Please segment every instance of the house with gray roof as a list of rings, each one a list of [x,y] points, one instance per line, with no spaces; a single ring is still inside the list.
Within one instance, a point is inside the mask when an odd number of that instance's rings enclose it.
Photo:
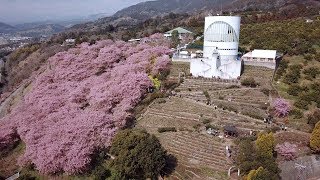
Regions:
[[[177,28],[171,30],[164,33],[164,36],[167,37],[171,37],[173,32],[176,31],[178,31],[180,39],[182,36],[193,34],[194,33],[181,27],[177,27]]]

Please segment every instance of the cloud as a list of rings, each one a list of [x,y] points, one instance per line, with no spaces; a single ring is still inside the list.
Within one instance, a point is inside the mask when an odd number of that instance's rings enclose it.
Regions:
[[[67,18],[85,16],[92,14],[103,13],[114,13],[123,8],[146,0],[0,0],[0,21],[7,22],[20,22],[29,21],[29,22],[42,20]]]

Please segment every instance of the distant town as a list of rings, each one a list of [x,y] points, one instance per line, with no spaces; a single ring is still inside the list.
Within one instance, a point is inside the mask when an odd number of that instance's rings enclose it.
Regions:
[[[33,37],[29,37],[25,36],[15,35],[0,33],[0,58],[2,58],[1,54],[7,54],[17,49],[32,43],[37,43],[44,42],[49,39],[49,36]]]

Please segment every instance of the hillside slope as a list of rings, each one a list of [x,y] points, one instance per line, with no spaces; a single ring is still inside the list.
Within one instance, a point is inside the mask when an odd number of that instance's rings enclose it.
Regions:
[[[247,10],[251,9],[256,10],[276,10],[285,8],[290,7],[296,7],[301,6],[309,8],[312,7],[320,7],[320,2],[316,0],[224,0],[226,1],[218,0],[161,0],[155,1],[149,1],[140,3],[129,7],[119,11],[115,13],[114,17],[119,17],[128,16],[137,19],[143,20],[151,17],[156,16],[162,15],[170,13],[196,13],[206,11],[213,13],[223,11]]]
[[[234,0],[227,0],[223,1],[219,0],[210,0],[212,1],[204,0],[160,0],[156,1],[149,1],[140,3],[136,5],[131,6],[122,10],[118,11],[114,16],[118,17],[127,16],[128,16],[139,19],[145,19],[149,17],[157,16],[170,13],[194,13],[199,11],[208,10],[212,10],[219,11],[220,9],[220,5],[224,6],[232,2]]]
[[[232,3],[227,6],[226,5],[226,9],[242,11],[247,10],[276,10],[274,9],[281,10],[295,8],[303,8],[301,7],[309,8],[315,8],[320,7],[320,2],[316,0],[234,0]]]
[[[110,24],[116,27],[122,26],[127,27],[134,26],[151,18],[167,16],[171,13],[178,14],[188,14],[192,16],[201,14],[201,16],[205,16],[209,14],[215,14],[223,11],[224,13],[238,11],[236,12],[250,10],[268,11],[285,14],[293,13],[295,17],[300,15],[302,16],[310,14],[318,14],[318,10],[320,6],[320,2],[315,0],[265,0],[267,1],[259,0],[184,0],[157,0],[155,1],[149,1],[140,3],[123,9],[115,13],[113,16],[102,18],[96,21],[73,26],[70,30],[81,31],[97,31],[97,29],[105,29]]]
[[[87,42],[67,51],[59,53],[49,58],[45,71],[38,75],[32,83],[32,88],[10,113],[0,120],[0,152],[7,152],[20,138],[26,145],[26,150],[19,161],[19,165],[34,164],[41,173],[50,174],[64,172],[75,174],[88,170],[95,150],[110,146],[111,140],[117,130],[126,126],[132,118],[133,109],[147,93],[147,89],[153,86],[152,82],[148,76],[150,74],[156,76],[168,68],[170,61],[166,55],[169,51],[168,47],[159,45],[155,46],[144,44],[136,45],[120,41],[114,42],[110,40],[104,40],[90,46]]]

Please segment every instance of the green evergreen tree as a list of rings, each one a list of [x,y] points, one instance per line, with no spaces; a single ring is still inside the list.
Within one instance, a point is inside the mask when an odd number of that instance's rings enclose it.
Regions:
[[[312,133],[310,140],[310,146],[313,151],[318,153],[319,151],[320,153],[320,122],[318,122],[315,126]]]
[[[112,162],[112,166],[116,172],[116,179],[145,179],[149,178],[154,179],[158,179],[158,177],[164,168],[166,163],[166,152],[162,146],[157,138],[153,135],[148,134],[146,131],[136,130],[125,130],[120,132],[116,135],[114,139],[110,150],[111,154],[116,157]]]
[[[256,170],[251,170],[246,179],[249,180],[270,180],[270,173],[262,167],[260,167]]]
[[[172,43],[172,47],[176,48],[180,43],[179,32],[176,30],[175,29],[172,33],[172,38],[171,36]]]

